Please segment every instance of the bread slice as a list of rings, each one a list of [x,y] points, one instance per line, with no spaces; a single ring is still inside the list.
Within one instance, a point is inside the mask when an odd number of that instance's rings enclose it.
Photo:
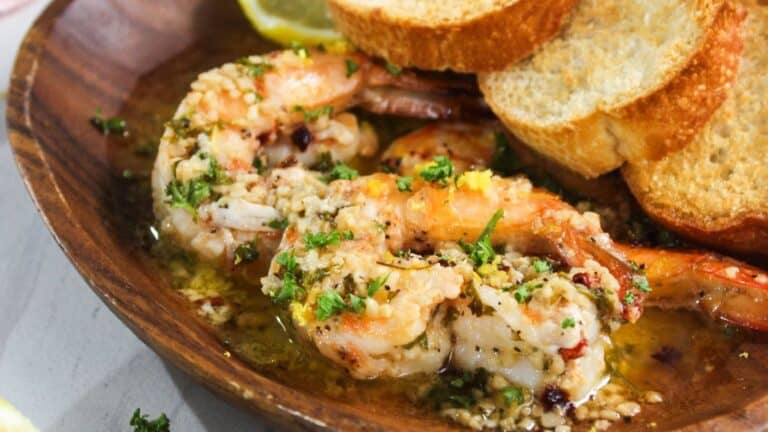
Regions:
[[[745,0],[744,4],[749,12],[746,23],[745,48],[740,65],[739,76],[728,98],[706,127],[689,146],[658,161],[630,164],[624,168],[623,174],[631,190],[645,210],[662,224],[697,241],[739,253],[755,253],[768,256],[768,133],[768,13],[768,6],[762,6],[755,0]]]
[[[620,167],[625,160],[635,161],[659,158],[671,151],[685,146],[722,103],[735,76],[742,44],[740,26],[744,16],[743,11],[721,0],[581,0],[563,34],[544,46],[531,58],[502,71],[479,75],[479,82],[487,102],[512,132],[534,149],[587,177],[594,177]]]
[[[576,0],[452,0],[430,1],[396,0],[328,0],[328,6],[337,28],[353,43],[366,52],[385,59],[393,64],[432,70],[450,69],[459,72],[473,72],[498,70],[531,54],[535,48],[557,35],[563,22],[576,3]]]

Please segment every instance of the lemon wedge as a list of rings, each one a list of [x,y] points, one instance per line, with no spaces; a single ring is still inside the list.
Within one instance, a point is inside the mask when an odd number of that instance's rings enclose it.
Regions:
[[[28,419],[23,416],[23,415],[7,402],[0,398],[0,432],[37,432],[37,430]]]
[[[240,5],[253,26],[264,36],[285,46],[298,42],[307,45],[322,45],[333,47],[345,43],[342,35],[335,30],[324,0],[239,0]]]

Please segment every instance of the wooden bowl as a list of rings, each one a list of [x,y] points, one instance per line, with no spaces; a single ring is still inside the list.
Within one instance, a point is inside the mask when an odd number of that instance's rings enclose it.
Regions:
[[[11,143],[21,172],[40,212],[66,254],[102,300],[150,347],[218,393],[264,415],[268,419],[287,427],[310,430],[445,430],[453,427],[433,416],[409,415],[409,409],[397,404],[372,404],[362,400],[340,400],[316,391],[294,387],[270,374],[257,372],[227,351],[212,328],[193,315],[185,301],[171,291],[167,279],[125,227],[148,210],[147,202],[134,200],[127,192],[131,183],[121,178],[121,170],[134,164],[120,139],[101,136],[87,121],[99,107],[105,115],[117,113],[128,121],[133,141],[160,135],[163,119],[168,119],[195,74],[241,56],[275,48],[252,31],[233,1],[175,0],[55,0],[35,23],[19,52],[12,79],[7,113]],[[619,429],[646,429],[647,422],[656,421],[659,430],[684,427],[693,430],[741,430],[755,428],[768,422],[768,356],[757,347],[749,360],[734,363],[750,380],[725,380],[707,395],[692,396],[691,406],[673,410],[650,409],[631,424],[619,424]]]

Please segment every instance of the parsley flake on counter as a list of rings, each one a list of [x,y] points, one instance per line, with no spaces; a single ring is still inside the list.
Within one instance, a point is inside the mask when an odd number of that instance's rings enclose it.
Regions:
[[[90,120],[91,125],[98,130],[104,135],[118,135],[123,136],[127,135],[127,123],[122,119],[117,117],[107,118],[102,117],[100,110],[97,109],[96,113]]]
[[[561,328],[564,329],[571,328],[575,328],[576,323],[573,317],[566,317],[561,323]]]
[[[354,234],[351,230],[339,231],[335,230],[328,232],[305,233],[303,238],[306,249],[319,249],[333,245],[338,245],[343,240],[350,240],[354,239]]]
[[[479,267],[490,262],[495,258],[496,254],[492,246],[490,239],[492,231],[494,230],[499,220],[504,217],[504,212],[500,208],[492,217],[478,239],[476,243],[472,244],[462,242],[458,242],[462,248],[468,255],[471,261],[474,263],[475,267]]]
[[[252,240],[252,242],[245,243],[238,245],[234,252],[234,265],[236,266],[245,263],[245,264],[253,262],[259,257],[259,251],[258,253],[256,242]]]
[[[413,178],[411,177],[405,176],[403,177],[397,177],[395,181],[397,186],[398,190],[402,192],[408,192],[412,191],[412,186]]]
[[[263,76],[266,71],[274,68],[274,65],[267,62],[254,62],[248,57],[242,57],[236,61],[236,63],[247,68],[248,72],[252,77],[257,78]]]
[[[160,416],[153,420],[149,420],[147,415],[142,415],[141,411],[138,407],[131,417],[129,425],[133,427],[133,432],[170,432],[170,422],[167,416],[162,412]]]
[[[359,65],[352,59],[349,58],[345,59],[346,73],[346,77],[350,77],[359,70]]]
[[[359,175],[358,171],[354,169],[339,161],[335,165],[331,170],[326,178],[330,182],[337,180],[352,180],[358,177]]]
[[[426,181],[433,183],[439,183],[444,186],[448,184],[448,179],[454,174],[454,168],[452,163],[448,157],[441,155],[439,156],[435,156],[432,162],[426,168],[419,172],[419,175]]]

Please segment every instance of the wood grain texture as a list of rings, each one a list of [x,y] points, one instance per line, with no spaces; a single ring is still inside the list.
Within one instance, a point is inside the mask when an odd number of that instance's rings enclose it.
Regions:
[[[60,245],[91,287],[120,319],[154,350],[218,393],[263,415],[277,424],[296,430],[408,430],[435,431],[453,428],[431,416],[407,416],[403,407],[371,405],[359,400],[341,400],[293,387],[268,373],[259,373],[235,357],[227,355],[214,330],[192,314],[186,302],[171,290],[166,278],[140,246],[123,232],[126,222],[146,203],[132,203],[125,198],[125,185],[111,160],[110,140],[95,132],[87,120],[98,106],[106,113],[122,113],[132,130],[157,135],[163,118],[169,114],[194,74],[247,53],[261,52],[274,48],[253,34],[232,2],[193,0],[154,1],[150,0],[56,0],[37,21],[21,47],[12,78],[7,116],[10,138],[20,170],[36,204]],[[695,397],[696,404],[685,410],[666,412],[659,405],[633,423],[618,425],[618,430],[643,430],[652,418],[661,429],[683,428],[700,431],[757,429],[768,421],[768,362],[758,354],[746,360],[734,360],[734,366],[752,377],[748,391],[730,375],[706,397]]]

